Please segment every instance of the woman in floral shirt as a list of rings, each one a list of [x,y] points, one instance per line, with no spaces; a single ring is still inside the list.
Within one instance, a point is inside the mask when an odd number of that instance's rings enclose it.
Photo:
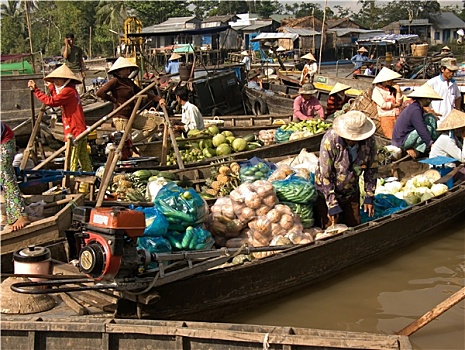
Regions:
[[[315,173],[315,184],[319,194],[316,206],[317,224],[321,224],[322,229],[337,223],[342,223],[352,227],[360,224],[360,200],[359,177],[363,175],[366,195],[363,209],[370,216],[374,216],[373,198],[376,185],[375,177],[378,165],[376,153],[376,146],[374,134],[376,128],[372,120],[366,117],[365,113],[358,111],[350,111],[334,119],[332,130],[328,130],[321,142],[320,148],[319,165]]]

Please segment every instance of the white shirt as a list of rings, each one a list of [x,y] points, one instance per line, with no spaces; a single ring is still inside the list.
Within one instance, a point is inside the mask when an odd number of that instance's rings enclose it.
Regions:
[[[201,130],[204,129],[204,125],[203,118],[198,108],[193,104],[187,101],[182,107],[182,118],[181,120],[184,125],[185,130],[188,131],[193,129],[197,129]]]
[[[439,121],[440,122],[450,113],[455,106],[455,100],[461,97],[461,93],[455,80],[450,82],[445,81],[442,77],[442,75],[439,75],[427,81],[427,83],[444,99],[437,101],[432,101],[431,106],[435,112],[441,114]]]
[[[251,67],[251,60],[249,56],[244,56],[243,60],[242,58],[242,63],[246,64],[245,65],[245,69],[248,71],[250,71]]]
[[[429,158],[434,158],[439,156],[450,157],[454,158],[461,162],[465,162],[465,144],[463,140],[458,140],[451,136],[449,132],[445,132],[440,135],[438,139],[434,143],[430,152]],[[456,166],[451,163],[446,166]]]

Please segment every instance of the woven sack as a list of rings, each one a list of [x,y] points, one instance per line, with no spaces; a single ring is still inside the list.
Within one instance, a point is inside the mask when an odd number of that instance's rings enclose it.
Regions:
[[[375,124],[377,133],[382,134],[380,119],[379,119],[377,111],[377,105],[372,99],[373,88],[371,88],[366,90],[360,95],[356,97],[351,106],[350,110],[355,110],[364,112],[368,117],[372,119]]]

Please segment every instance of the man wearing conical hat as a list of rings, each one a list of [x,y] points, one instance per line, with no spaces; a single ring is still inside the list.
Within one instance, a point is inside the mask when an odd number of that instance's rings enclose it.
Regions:
[[[373,202],[378,164],[376,153],[376,144],[374,135],[376,128],[374,122],[361,111],[350,111],[335,118],[331,128],[324,135],[321,142],[318,166],[315,172],[315,185],[318,192],[318,197],[316,202],[315,225],[324,228],[337,223],[353,227],[361,224],[360,207],[360,193],[359,178],[363,175],[365,195],[363,210],[368,216],[373,217],[374,213],[374,207]]]
[[[165,64],[165,70],[166,74],[178,74],[179,72],[180,61],[179,60],[181,57],[182,56],[177,53],[173,53],[170,57],[166,66]]]
[[[86,126],[83,109],[79,95],[75,87],[77,84],[81,84],[80,80],[66,65],[62,65],[44,78],[47,86],[50,92],[50,96],[47,95],[38,88],[33,80],[29,80],[28,85],[40,101],[49,106],[54,107],[60,107],[62,111],[62,121],[64,130],[65,142],[69,134],[76,138],[84,131],[86,130]],[[70,171],[77,171],[79,166],[82,171],[90,172],[93,170],[87,148],[87,139],[86,137],[73,144],[71,159]],[[84,183],[80,188],[80,192],[86,192],[88,187]]]
[[[97,91],[97,96],[107,101],[111,101],[114,105],[114,110],[128,101],[135,95],[141,91],[140,87],[136,85],[130,77],[131,72],[139,68],[136,64],[124,57],[119,57],[112,66],[108,72],[114,76]],[[142,131],[131,141],[136,142],[144,140],[150,141],[151,137],[156,133],[161,120],[157,120],[156,116],[148,113],[144,115],[140,114],[136,114],[131,128]],[[117,112],[113,117],[113,123],[117,131],[124,131],[126,126],[135,106],[136,100],[133,101]],[[161,104],[165,103],[164,99],[150,91],[147,91],[148,98],[158,102]]]
[[[344,93],[352,87],[341,83],[337,83],[332,89],[329,94],[327,102],[326,111],[326,118],[332,116],[335,112],[340,111],[343,107],[349,101],[349,97]]]
[[[437,121],[434,114],[426,112],[425,110],[433,100],[441,100],[442,98],[426,83],[409,94],[408,97],[413,100],[400,114],[395,123],[392,135],[392,144],[407,152],[413,158],[417,158],[419,154],[424,154],[428,153],[435,140],[438,136],[437,131]]]
[[[83,82],[86,76],[85,71],[85,67],[83,50],[79,47],[75,45],[75,41],[74,34],[70,33],[65,35],[64,45],[62,49],[62,55],[65,60],[65,63],[77,77]],[[84,92],[84,85],[78,85],[76,88],[80,95]]]
[[[454,108],[450,114],[444,118],[444,119],[438,126],[437,131],[441,133],[431,148],[430,158],[440,157],[439,156],[455,158],[459,162],[465,162],[465,113]],[[446,165],[455,167],[455,164],[451,163]]]
[[[303,85],[307,83],[313,83],[314,75],[317,72],[318,68],[315,57],[310,53],[307,53],[307,54],[301,57],[306,62],[301,72],[300,85]]]
[[[454,78],[455,73],[459,70],[456,59],[454,58],[449,57],[441,59],[440,68],[441,73],[437,76],[429,79],[427,83],[444,99],[432,102],[431,106],[436,113],[439,114],[439,120],[441,121],[451,112],[453,108],[461,110],[462,98],[460,90]]]
[[[368,55],[368,51],[366,48],[362,47],[357,50],[356,56],[355,54],[351,59],[351,61],[354,65],[353,77],[356,78],[357,74],[361,74],[361,69],[364,63],[369,60]]]
[[[374,86],[372,94],[372,100],[377,104],[377,112],[383,134],[390,139],[392,136],[392,132],[396,119],[400,112],[400,108],[403,101],[403,97],[400,88],[398,84],[394,84],[394,80],[402,77],[401,75],[386,67],[383,67],[373,81]]]

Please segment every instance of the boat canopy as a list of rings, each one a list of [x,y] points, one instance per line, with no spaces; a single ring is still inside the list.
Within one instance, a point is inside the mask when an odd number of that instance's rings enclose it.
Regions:
[[[250,41],[254,42],[269,39],[273,40],[282,39],[289,39],[293,41],[295,41],[299,36],[298,34],[292,33],[261,33]]]
[[[405,44],[416,43],[420,41],[419,35],[415,34],[388,34],[384,35],[378,35],[368,38],[364,39],[360,39],[356,42],[361,46],[380,45],[401,44]]]
[[[128,33],[127,36],[130,37],[152,37],[157,36],[178,35],[182,34],[187,35],[201,35],[218,33],[224,31],[232,27],[229,25],[224,25],[222,26],[205,28],[195,29],[173,29],[165,31],[161,28],[144,28],[142,32],[138,33]]]

